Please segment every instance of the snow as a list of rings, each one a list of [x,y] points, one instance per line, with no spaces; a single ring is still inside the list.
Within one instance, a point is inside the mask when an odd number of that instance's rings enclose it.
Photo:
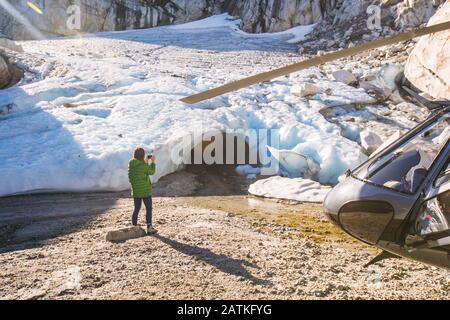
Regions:
[[[287,41],[290,43],[296,43],[301,41],[305,39],[306,35],[310,33],[315,28],[316,24],[311,24],[313,25],[302,26],[298,26],[279,33],[278,34],[291,34],[295,37]]]
[[[230,28],[237,31],[242,20],[231,17],[227,12],[223,14],[215,15],[207,18],[187,23],[169,26],[168,28],[174,30],[188,30],[199,29],[201,30],[215,28]]]
[[[265,179],[256,181],[256,182],[249,186],[249,193],[256,196],[279,199],[292,200],[303,202],[323,202],[327,194],[332,188],[328,186],[324,186],[317,182],[308,179],[300,178],[291,179],[285,177],[275,176]]]
[[[242,20],[234,18],[227,13],[216,15],[200,20],[188,23],[168,27],[168,28],[178,30],[189,30],[193,31],[196,29],[200,30],[215,28],[229,28],[239,34],[249,37],[249,36],[259,38],[266,37],[264,38],[278,37],[288,35],[292,37],[286,42],[291,43],[296,43],[305,39],[306,35],[313,31],[316,24],[314,24],[303,26],[297,26],[281,32],[253,34],[245,32],[239,29]]]
[[[29,42],[23,42],[28,70],[37,81],[0,91],[0,196],[41,191],[79,191],[124,190],[128,188],[127,163],[137,145],[153,151],[157,158],[157,173],[153,180],[157,181],[160,177],[181,169],[182,165],[171,160],[173,149],[183,143],[193,130],[262,129],[279,129],[280,142],[273,149],[282,170],[293,178],[301,176],[316,180],[323,184],[333,184],[346,169],[354,167],[367,158],[358,143],[343,135],[341,125],[328,121],[321,113],[324,109],[345,104],[365,104],[375,102],[362,90],[331,80],[317,68],[313,68],[235,92],[195,105],[186,105],[178,100],[183,97],[246,76],[298,61],[295,45],[286,42],[293,39],[289,32],[268,35],[249,35],[229,27],[234,21],[228,21],[223,15],[192,24],[133,31],[101,33],[74,39],[59,39]],[[307,81],[320,88],[320,93],[310,98],[299,97],[291,93],[292,86]],[[190,142],[194,145],[202,142],[198,139]],[[13,107],[9,112],[4,112],[8,105]]]

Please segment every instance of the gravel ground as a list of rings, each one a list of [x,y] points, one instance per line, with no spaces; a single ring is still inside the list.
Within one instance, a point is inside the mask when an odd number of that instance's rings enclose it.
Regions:
[[[373,250],[358,243],[334,241],[330,234],[329,241],[316,241],[300,228],[291,227],[252,215],[254,208],[233,209],[215,205],[219,209],[207,209],[208,196],[184,197],[191,191],[181,187],[186,185],[199,186],[194,174],[182,172],[161,180],[155,190],[155,225],[160,234],[113,244],[104,240],[107,232],[128,224],[132,203],[125,193],[39,195],[0,199],[0,226],[3,232],[0,249],[0,299],[271,299],[449,299],[450,281],[447,271],[406,260],[386,260],[368,268],[363,266],[373,257]],[[320,205],[291,205],[262,201],[264,207],[278,206],[272,213],[282,217],[287,212],[320,212]],[[236,204],[255,201],[243,195],[236,195],[228,199],[222,196],[212,198]],[[180,197],[160,196],[180,193]]]

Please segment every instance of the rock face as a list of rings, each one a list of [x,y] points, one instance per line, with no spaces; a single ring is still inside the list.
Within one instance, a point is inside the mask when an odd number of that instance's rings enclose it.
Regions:
[[[77,31],[90,32],[123,30],[128,29],[147,28],[175,23],[181,23],[200,19],[212,14],[220,13],[220,1],[196,0],[125,0],[80,0],[76,1],[68,0],[40,0],[39,7],[44,11],[42,16],[36,13],[29,8],[26,0],[19,0],[11,3],[17,11],[28,19],[31,24],[44,34],[70,35]],[[0,32],[16,39],[22,39],[37,38],[33,32],[15,19],[5,9],[0,6]],[[78,5],[80,19],[76,20],[77,14],[76,8],[70,6],[74,3]],[[79,31],[77,27],[77,20],[82,25]]]
[[[409,0],[407,1],[393,1],[399,3],[394,6],[392,6],[390,11],[392,16],[396,17],[395,22],[397,26],[402,27],[407,27],[416,26],[426,22],[431,18],[436,11],[436,7],[441,4],[446,2],[445,1],[431,0]],[[385,0],[382,2],[389,2],[389,0]]]
[[[371,5],[376,5],[380,6],[383,27],[388,23],[397,28],[407,28],[417,26],[428,21],[430,17],[434,14],[438,6],[446,1],[444,0],[232,0],[223,8],[233,15],[238,16],[242,19],[242,27],[245,31],[252,32],[278,32],[299,25],[304,25],[316,23],[328,19],[333,25],[350,23],[356,18],[361,17],[365,20],[367,19],[367,8]]]
[[[27,18],[33,26],[45,34],[73,34],[75,30],[67,26],[67,22],[73,17],[73,11],[68,12],[68,8],[74,3],[79,3],[80,11],[81,32],[109,31],[152,27],[186,22],[200,19],[213,14],[227,12],[234,16],[239,17],[242,21],[242,29],[248,32],[275,32],[282,31],[295,26],[311,24],[325,21],[327,25],[347,24],[352,25],[355,18],[367,19],[366,11],[369,5],[380,5],[382,9],[383,25],[390,24],[399,28],[413,27],[425,22],[435,13],[437,6],[446,0],[261,0],[79,0],[39,0],[39,7],[43,9],[43,16],[39,15],[29,8],[26,0],[9,1],[18,12]],[[33,32],[15,19],[0,5],[0,32],[16,39],[37,38]]]
[[[405,70],[405,74],[409,81],[422,91],[437,99],[450,99],[450,30],[449,30],[423,37],[418,43],[409,57]],[[450,20],[450,2],[447,2],[430,20],[429,25],[441,23]]]
[[[242,20],[242,27],[244,31],[257,33],[264,32],[276,32],[285,30],[294,26],[311,24],[319,22],[327,12],[332,10],[336,6],[336,1],[332,0],[320,1],[322,0],[236,0],[230,2],[226,8],[232,15],[239,16]]]

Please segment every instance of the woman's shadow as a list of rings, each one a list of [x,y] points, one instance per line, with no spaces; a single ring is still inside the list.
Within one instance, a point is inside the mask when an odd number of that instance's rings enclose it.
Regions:
[[[196,258],[207,263],[212,266],[221,271],[232,275],[245,278],[255,284],[267,286],[272,284],[271,281],[257,278],[247,271],[244,266],[257,268],[257,266],[245,260],[231,258],[223,254],[217,254],[208,249],[194,246],[179,242],[168,238],[158,234],[152,236],[153,237],[168,245],[179,252]]]

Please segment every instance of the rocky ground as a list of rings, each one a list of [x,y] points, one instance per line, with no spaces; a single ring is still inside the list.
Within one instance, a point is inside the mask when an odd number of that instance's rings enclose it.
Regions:
[[[230,189],[227,176],[216,171],[200,175],[205,169],[197,168],[164,177],[156,186],[154,203],[155,213],[155,225],[160,234],[112,244],[104,239],[107,232],[128,224],[133,203],[126,192],[118,193],[41,195],[0,199],[0,224],[2,231],[0,254],[0,299],[236,299],[449,299],[450,281],[447,271],[406,260],[387,260],[368,267],[363,267],[377,251],[346,237],[323,219],[321,206],[308,204],[284,204],[252,198],[242,194],[239,187]],[[217,182],[213,187],[205,183],[206,176]]]

